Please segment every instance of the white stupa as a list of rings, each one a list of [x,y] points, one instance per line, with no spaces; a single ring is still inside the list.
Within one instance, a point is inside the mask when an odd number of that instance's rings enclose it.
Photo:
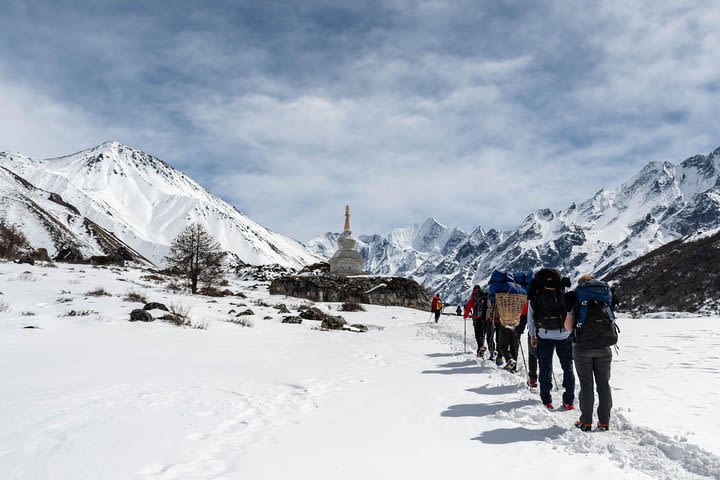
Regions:
[[[346,204],[345,211],[345,220],[344,229],[338,241],[339,248],[329,261],[331,274],[340,276],[361,275],[365,273],[363,270],[363,258],[355,248],[357,243],[351,236],[350,221],[350,209]]]

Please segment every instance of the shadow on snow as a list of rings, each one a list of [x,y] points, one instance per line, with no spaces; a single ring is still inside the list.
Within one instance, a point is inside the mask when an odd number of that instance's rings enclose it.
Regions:
[[[484,432],[472,439],[488,444],[502,445],[506,444],[523,442],[552,440],[558,438],[568,430],[558,426],[554,426],[549,428],[533,430],[522,427],[499,429]]]

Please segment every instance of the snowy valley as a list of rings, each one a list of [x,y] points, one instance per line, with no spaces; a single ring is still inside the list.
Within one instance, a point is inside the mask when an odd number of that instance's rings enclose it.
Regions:
[[[720,479],[720,455],[717,378],[720,373],[720,322],[718,318],[621,318],[620,351],[613,362],[614,407],[611,431],[583,433],[572,427],[578,412],[548,412],[524,382],[524,369],[513,375],[463,352],[463,320],[443,314],[439,324],[429,323],[427,312],[394,307],[366,306],[367,312],[338,312],[339,304],[317,304],[321,309],[371,327],[367,334],[318,330],[318,321],[284,325],[275,305],[284,304],[293,312],[309,302],[267,294],[267,282],[229,278],[229,289],[247,296],[212,298],[170,292],[163,280],[141,269],[58,264],[56,268],[0,263],[0,372],[5,394],[0,397],[3,427],[0,431],[0,478],[11,480],[84,479],[338,479],[398,478],[429,479],[470,475],[551,478],[577,474],[589,479]],[[130,310],[143,307],[140,299],[187,308],[196,328],[175,326],[166,322],[127,322]],[[247,308],[254,310],[243,325],[229,321]],[[468,351],[475,349],[468,326]]]

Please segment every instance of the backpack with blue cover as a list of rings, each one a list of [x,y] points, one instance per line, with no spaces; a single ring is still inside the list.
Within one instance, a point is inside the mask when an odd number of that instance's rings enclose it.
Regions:
[[[508,293],[526,295],[527,291],[522,285],[516,282],[512,273],[499,271],[500,270],[494,270],[491,274],[488,289],[488,297],[491,303],[495,303],[497,293]]]
[[[501,325],[510,329],[516,329],[520,322],[520,315],[526,299],[526,289],[516,282],[512,273],[494,270],[491,275],[489,282],[488,295],[489,300],[493,306],[493,318],[498,318]]]
[[[577,303],[574,309],[575,322],[574,333],[575,344],[587,348],[605,348],[617,344],[619,328],[615,322],[614,312],[611,307],[612,303],[612,295],[609,285],[599,280],[590,280],[576,287]]]
[[[521,286],[526,290],[528,290],[532,281],[534,277],[534,273],[531,271],[523,271],[519,272],[513,272],[513,278],[516,283]]]

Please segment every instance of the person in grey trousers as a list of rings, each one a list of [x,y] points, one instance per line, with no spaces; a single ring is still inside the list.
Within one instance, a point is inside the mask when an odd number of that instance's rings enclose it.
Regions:
[[[581,413],[580,419],[574,425],[584,431],[590,431],[592,427],[594,400],[594,383],[597,389],[598,399],[598,406],[597,410],[598,420],[597,426],[598,430],[608,430],[612,405],[612,394],[610,385],[612,354],[611,347],[599,348],[589,348],[573,343],[573,358],[580,385],[579,400],[579,405]],[[567,292],[564,299],[568,312],[565,323],[565,329],[572,332],[575,325],[574,311],[578,305],[576,292]],[[578,286],[594,278],[592,274],[587,274],[580,277],[578,281]]]

